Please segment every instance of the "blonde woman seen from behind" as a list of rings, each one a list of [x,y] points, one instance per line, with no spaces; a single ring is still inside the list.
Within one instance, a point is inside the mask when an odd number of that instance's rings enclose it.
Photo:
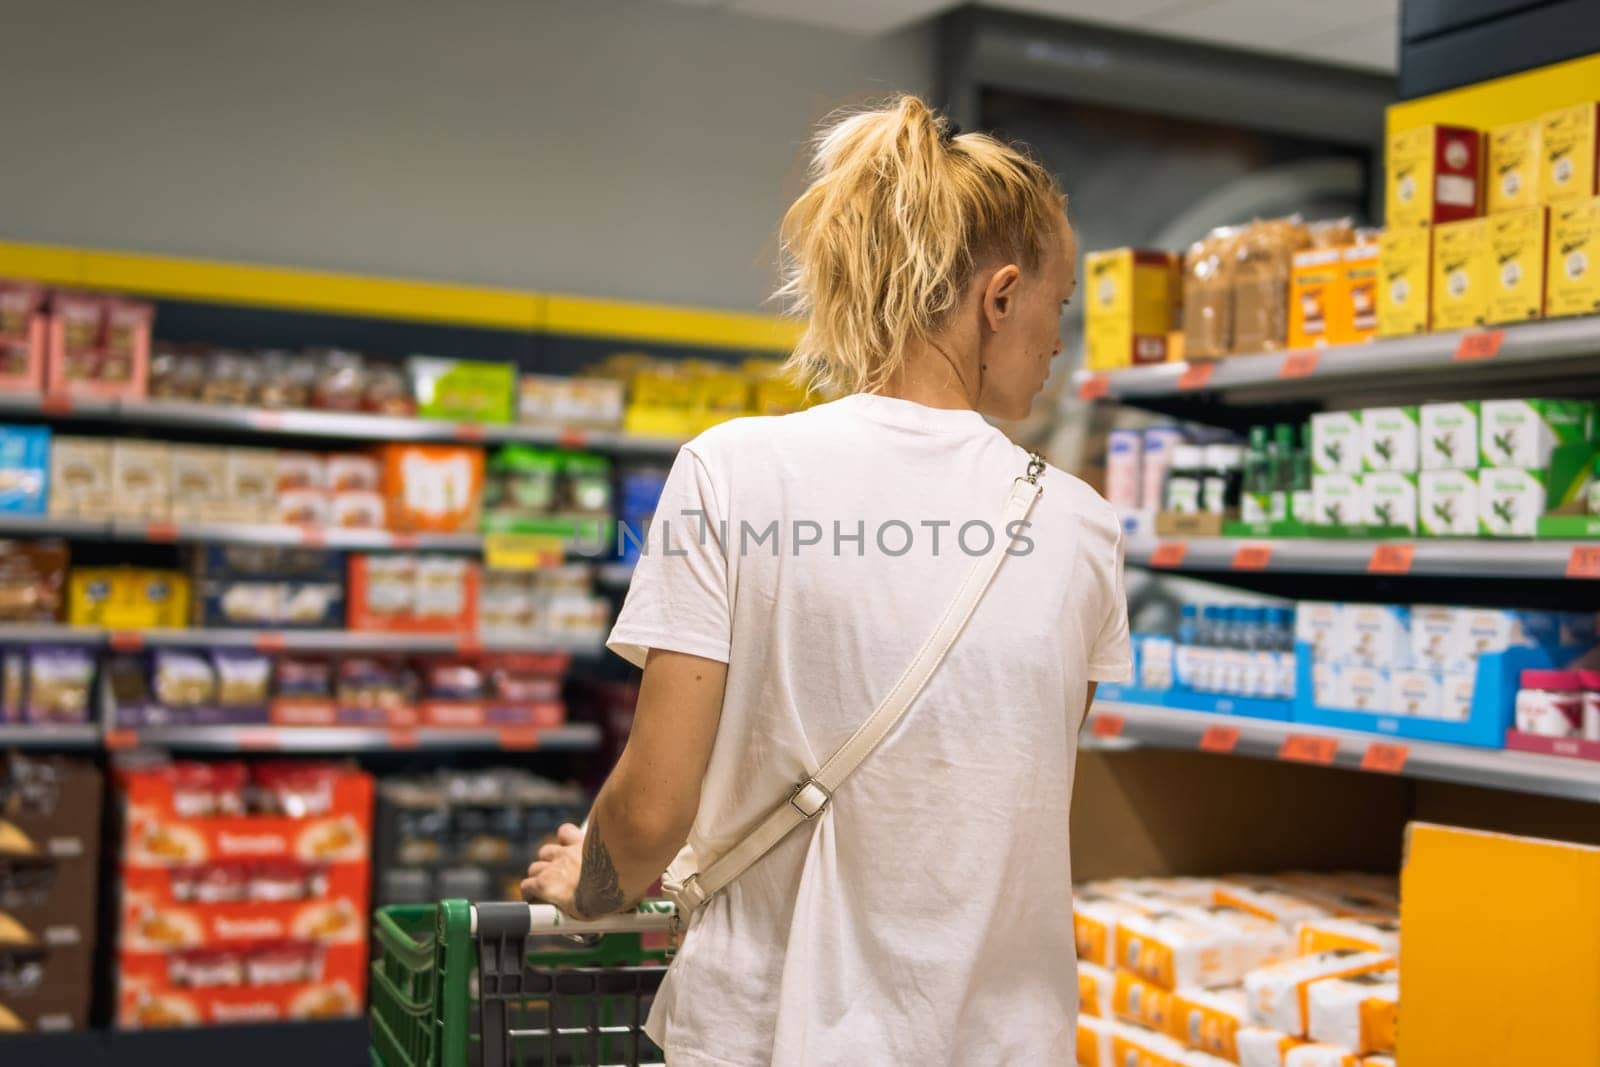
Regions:
[[[609,647],[644,669],[633,732],[583,831],[567,826],[530,867],[523,894],[582,917],[620,909],[644,894],[687,840],[701,861],[725,855],[867,722],[935,632],[975,563],[1004,550],[991,582],[908,712],[822,806],[695,912],[647,1027],[674,1067],[1059,1064],[1075,1060],[1076,987],[1067,826],[1078,731],[1097,681],[1125,678],[1130,666],[1118,520],[1101,497],[1062,470],[1034,468],[1040,493],[1014,539],[999,520],[1030,459],[984,419],[1024,416],[1061,348],[1060,310],[1076,289],[1074,239],[1053,177],[1019,150],[982,134],[955,134],[917,98],[909,97],[830,123],[816,138],[812,183],[783,219],[787,297],[808,319],[792,368],[841,398],[790,416],[733,420],[689,442],[675,462]]]

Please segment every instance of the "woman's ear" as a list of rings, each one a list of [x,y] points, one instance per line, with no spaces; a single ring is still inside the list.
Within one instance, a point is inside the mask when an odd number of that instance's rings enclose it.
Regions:
[[[1022,274],[1016,264],[1007,264],[991,273],[983,291],[982,306],[985,323],[991,331],[999,331],[1005,319],[1014,314]]]

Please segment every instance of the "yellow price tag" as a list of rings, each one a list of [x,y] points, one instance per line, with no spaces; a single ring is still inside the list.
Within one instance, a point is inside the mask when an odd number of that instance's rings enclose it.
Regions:
[[[491,570],[514,571],[530,571],[559,565],[565,560],[566,542],[562,538],[548,535],[508,533],[490,533],[485,535],[484,544],[485,566]]]

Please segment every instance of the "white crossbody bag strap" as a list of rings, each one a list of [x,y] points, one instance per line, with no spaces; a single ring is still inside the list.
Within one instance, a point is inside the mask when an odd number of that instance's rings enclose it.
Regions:
[[[891,732],[912,705],[963,630],[1004,559],[1023,531],[1017,524],[1024,521],[1042,489],[1038,482],[1044,461],[1031,453],[1028,474],[1015,480],[1005,506],[1002,523],[991,550],[974,563],[943,616],[907,668],[872,714],[815,774],[801,782],[786,801],[767,815],[749,834],[704,869],[689,875],[678,884],[664,885],[683,908],[691,912],[738,877],[800,824],[813,820],[825,810],[834,792]]]

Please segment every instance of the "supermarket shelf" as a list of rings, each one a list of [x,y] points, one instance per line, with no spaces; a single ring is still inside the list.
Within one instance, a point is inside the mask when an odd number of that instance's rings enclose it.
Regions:
[[[100,743],[100,730],[93,725],[0,725],[0,748],[85,749],[98,747]]]
[[[1245,573],[1360,574],[1559,579],[1595,571],[1600,559],[1600,541],[1475,540],[1471,539],[1358,540],[1298,538],[1262,539],[1216,537],[1188,538],[1133,537],[1126,544],[1126,560],[1133,565],[1181,571],[1217,571]]]
[[[53,536],[67,538],[105,538],[108,534],[110,524],[104,521],[57,518],[48,516],[5,513],[0,513],[0,534],[19,536]]]
[[[683,442],[683,438],[628,433],[618,430],[514,424],[491,424],[346,412],[255,408],[166,400],[97,400],[13,393],[0,394],[0,415],[44,417],[56,421],[114,421],[120,424],[186,430],[209,430],[281,437],[368,441],[527,443],[598,450],[620,454],[672,455]]]
[[[257,751],[318,753],[404,751],[416,749],[447,751],[499,750],[518,751],[587,751],[600,747],[601,729],[592,723],[576,723],[549,729],[518,727],[473,729],[234,726],[172,726],[110,731],[106,736],[107,747],[118,749],[141,747],[166,748],[198,752],[226,752]]]
[[[1528,323],[1485,331],[1452,331],[1351,345],[1226,358],[1209,364],[1159,364],[1106,372],[1079,371],[1073,380],[1080,397],[1136,401],[1175,397],[1195,393],[1227,393],[1233,399],[1260,401],[1321,400],[1331,396],[1382,391],[1394,395],[1414,386],[1430,396],[1468,394],[1498,383],[1528,384],[1583,378],[1592,386],[1598,372],[1594,357],[1600,354],[1600,315]]]
[[[1374,744],[1404,751],[1401,770],[1376,770],[1372,773],[1397,773],[1413,777],[1600,803],[1600,764],[1569,758],[1412,741],[1306,725],[1115,702],[1096,702],[1084,740],[1085,747],[1115,750],[1142,745],[1174,749],[1226,751],[1233,755],[1278,759],[1289,736],[1333,739],[1338,747],[1330,766],[1364,771]]]
[[[106,631],[97,628],[50,624],[0,624],[0,643],[61,644],[98,646],[106,641]]]
[[[629,563],[613,562],[600,565],[596,569],[596,580],[601,586],[617,589],[626,589],[631,583],[634,571],[634,565]]]
[[[110,535],[114,540],[158,543],[189,542],[301,546],[334,549],[367,550],[400,549],[457,552],[476,552],[482,550],[483,538],[478,534],[414,534],[377,530],[309,527],[273,524],[195,523],[158,523],[117,521],[111,524]]]
[[[276,630],[260,629],[204,628],[117,630],[49,624],[13,624],[0,626],[0,644],[66,644],[108,647],[127,652],[159,647],[209,647],[253,649],[264,652],[383,653],[561,652],[576,656],[597,657],[603,650],[603,643],[593,640],[566,640],[527,635],[494,635],[431,633],[373,632],[333,629]]]

